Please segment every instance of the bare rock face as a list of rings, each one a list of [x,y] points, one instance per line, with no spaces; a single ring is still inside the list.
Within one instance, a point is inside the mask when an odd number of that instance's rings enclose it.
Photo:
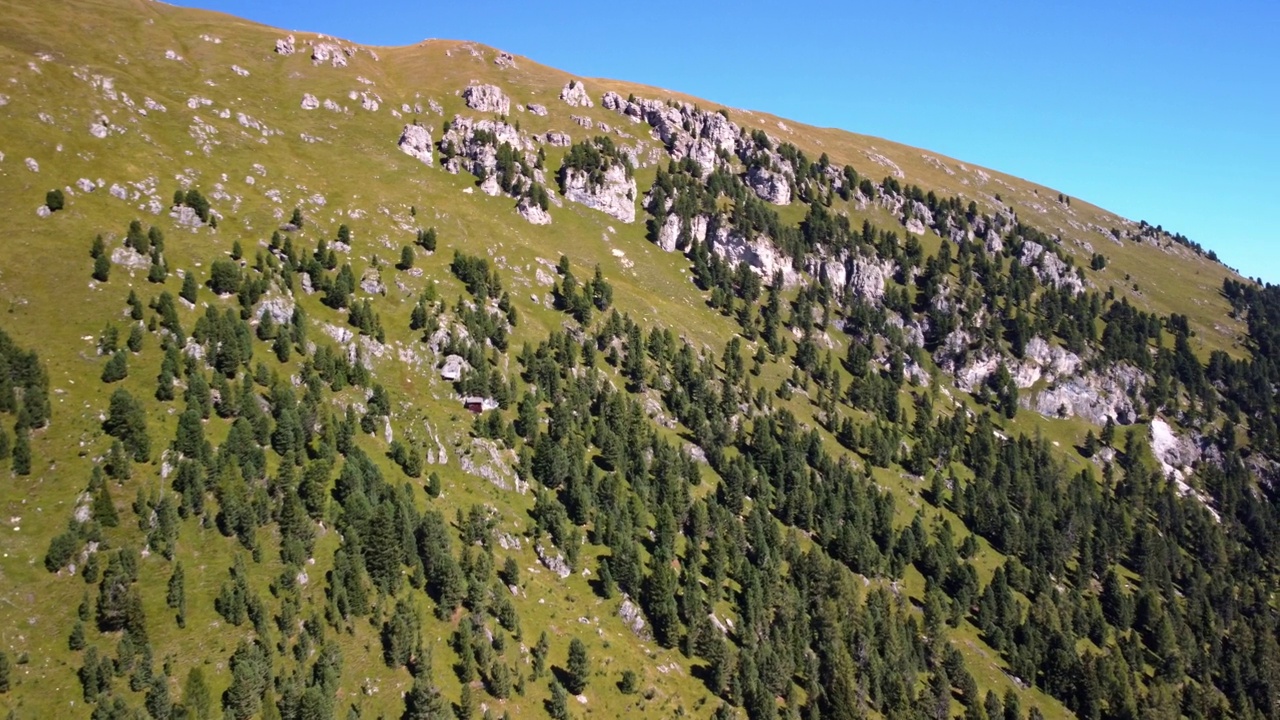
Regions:
[[[769,238],[760,236],[750,240],[736,229],[721,225],[716,227],[711,234],[711,250],[724,259],[732,266],[738,263],[744,263],[767,281],[780,272],[784,286],[791,287],[798,283],[800,276],[789,260],[777,248]]]
[[[517,212],[525,219],[532,224],[539,225],[546,225],[551,223],[552,219],[549,213],[539,205],[533,202],[526,197],[521,199],[517,207]]]
[[[496,85],[471,85],[464,90],[462,96],[467,106],[475,110],[483,112],[493,112],[502,115],[510,114],[510,100]]]
[[[859,257],[850,260],[846,265],[847,271],[847,292],[851,292],[873,304],[879,304],[884,296],[886,279],[891,278],[894,273],[894,263],[890,260],[879,260]]]
[[[1151,448],[1156,459],[1160,464],[1165,477],[1183,481],[1190,473],[1192,468],[1201,458],[1201,449],[1190,438],[1179,436],[1163,418],[1155,417],[1150,424],[1150,434]]]
[[[679,215],[674,214],[668,214],[658,233],[657,243],[663,250],[670,252],[687,247],[690,241],[705,242],[709,223],[708,217],[704,215],[696,215],[683,222]],[[680,242],[683,235],[684,243]]]
[[[634,178],[627,177],[626,169],[621,165],[615,164],[606,169],[602,181],[592,184],[590,175],[586,172],[566,168],[563,179],[564,197],[570,200],[607,214],[625,223],[631,223],[635,221],[637,187]]]
[[[572,107],[594,107],[593,102],[587,92],[584,84],[578,80],[573,80],[565,85],[560,94],[560,99]]]
[[[304,93],[301,103],[301,108],[305,110],[313,110],[320,107],[320,102],[317,97],[309,93]]]
[[[295,50],[295,40],[293,35],[290,35],[284,38],[277,39],[275,45],[275,53],[285,56],[294,54]]]
[[[1103,371],[1082,376],[1074,376],[1055,383],[1047,389],[1020,402],[1043,415],[1054,417],[1079,416],[1096,425],[1103,425],[1109,417],[1121,425],[1132,424],[1138,417],[1132,397],[1145,383],[1145,377],[1142,372],[1126,364],[1110,366]]]
[[[515,68],[516,64],[514,56],[507,52],[499,52],[494,59],[494,64],[501,68]]]
[[[753,166],[747,173],[745,180],[747,184],[761,199],[776,205],[788,205],[791,200],[791,188],[787,178],[783,174],[774,172],[759,166]]]
[[[415,124],[406,124],[398,141],[398,147],[405,153],[428,165],[433,165],[433,145],[429,130],[422,126]]]

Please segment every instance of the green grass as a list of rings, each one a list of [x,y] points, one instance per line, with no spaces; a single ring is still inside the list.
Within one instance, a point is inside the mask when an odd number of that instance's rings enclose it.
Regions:
[[[0,325],[21,344],[38,349],[51,377],[53,424],[33,437],[36,466],[29,478],[0,477],[0,647],[31,659],[14,670],[15,689],[0,699],[0,710],[21,717],[86,716],[75,674],[82,660],[65,645],[86,585],[77,578],[46,573],[41,561],[50,539],[65,527],[95,459],[110,447],[98,420],[113,389],[97,381],[103,362],[93,340],[109,321],[126,328],[122,311],[130,287],[146,301],[162,289],[116,266],[108,283],[90,283],[89,241],[100,232],[114,249],[134,217],[165,231],[170,269],[206,269],[239,238],[249,259],[295,205],[302,205],[308,225],[296,240],[306,251],[347,223],[356,237],[349,259],[358,275],[378,258],[389,292],[376,306],[391,339],[412,345],[407,329],[414,298],[434,278],[449,306],[463,291],[446,269],[455,249],[502,259],[501,275],[522,317],[511,344],[536,343],[567,319],[529,296],[549,293],[534,281],[539,260],[568,255],[579,278],[599,264],[615,290],[615,305],[645,326],[660,324],[717,355],[736,325],[710,308],[690,280],[689,262],[645,240],[643,214],[630,226],[572,203],[552,208],[553,224],[539,228],[518,218],[512,200],[470,192],[475,178],[426,167],[394,147],[405,118],[389,114],[404,103],[440,101],[445,115],[421,117],[439,140],[441,121],[466,111],[456,92],[473,80],[499,83],[516,103],[541,102],[552,111],[546,119],[513,110],[512,121],[530,134],[561,129],[579,140],[591,134],[571,122],[557,92],[570,76],[520,57],[513,71],[474,58],[459,43],[439,41],[354,55],[346,68],[311,65],[298,32],[299,54],[286,58],[270,52],[281,32],[229,17],[136,0],[79,0],[61,5],[0,2],[0,70],[9,104],[0,108],[0,209],[8,223],[0,274]],[[525,584],[515,601],[529,646],[544,626],[552,639],[552,664],[563,664],[570,635],[586,640],[595,670],[579,717],[709,715],[718,704],[694,677],[689,659],[634,638],[617,617],[618,600],[600,601],[580,574],[561,582],[540,566],[528,543],[516,554]],[[1239,355],[1240,322],[1229,319],[1217,290],[1228,271],[1203,259],[1175,257],[1149,246],[1114,245],[1093,232],[1071,232],[1067,219],[1109,226],[1108,213],[1076,200],[1072,217],[1051,201],[1044,220],[1108,256],[1108,269],[1092,276],[1101,289],[1111,284],[1146,310],[1189,314],[1202,355],[1216,349]],[[215,697],[230,682],[225,660],[250,628],[228,628],[211,605],[240,544],[189,521],[182,526],[177,557],[187,569],[188,629],[178,630],[163,599],[171,564],[154,554],[141,564],[141,583],[157,663],[173,658],[175,697],[188,668],[204,663]],[[414,367],[389,358],[375,362],[377,379],[413,406],[393,411],[395,434],[423,436],[422,418],[430,419],[454,457],[449,466],[427,466],[443,475],[444,498],[417,501],[446,513],[481,502],[499,509],[502,529],[517,534],[528,526],[532,499],[460,472],[455,461],[471,420],[430,367]],[[1030,206],[1049,191],[997,173],[981,183],[973,166],[950,175],[923,160],[919,151],[886,141],[791,123],[786,134],[771,116],[734,111],[733,121],[767,129],[816,156],[823,151],[877,180],[889,171],[866,158],[871,146],[900,164],[910,182],[979,200],[998,192],[1024,215],[1042,220]],[[188,231],[103,189],[68,194],[66,209],[44,220],[34,214],[46,191],[85,178],[123,186],[151,177],[166,207],[182,174],[210,197],[219,183],[239,201],[213,199],[223,218],[218,231]],[[340,637],[345,663],[339,706],[358,705],[368,717],[397,714],[410,676],[381,664],[376,628],[362,620]],[[981,688],[1009,687],[993,651],[964,623],[954,634]],[[918,507],[950,522],[962,538],[959,519],[920,500],[920,483],[895,470],[875,472],[875,480],[898,495],[898,523],[908,523]],[[123,521],[114,541],[141,544],[130,504],[139,488],[161,484],[158,463],[134,465],[134,479],[112,490]],[[441,689],[454,702],[460,692],[444,642],[452,625],[433,619],[418,595]],[[1044,419],[1024,410],[1015,423],[1020,430],[1039,429],[1071,458],[1087,427],[1081,421]],[[152,396],[161,356],[151,334],[121,385],[141,399]],[[439,228],[439,252],[417,257],[422,278],[390,268],[414,233],[402,225]],[[331,530],[320,535],[301,614],[322,611],[325,570],[339,539]],[[138,106],[151,97],[168,109],[143,116],[75,76],[107,75]],[[548,688],[543,680],[498,708],[518,717],[541,717]],[[264,529],[264,562],[250,565],[252,585],[262,596],[281,566]],[[653,146],[647,129],[598,106],[572,111],[608,123]],[[159,412],[148,417],[156,458],[176,428],[176,416]],[[608,89],[660,98],[670,93],[620,82],[587,80],[593,98]],[[190,133],[196,116],[218,130],[211,154],[205,155]],[[304,91],[349,107],[348,115],[298,107]],[[984,582],[1003,559],[982,540],[974,561]],[[624,668],[639,672],[642,694],[623,696],[614,685]],[[311,319],[343,324],[313,296],[298,298]],[[752,384],[776,387],[791,371],[772,361]],[[347,98],[351,90],[377,92],[383,107],[373,114]],[[126,131],[98,140],[87,131],[99,114]],[[241,111],[281,132],[266,139],[236,122]],[[1065,715],[1058,703],[1031,691],[1023,697],[1053,718]],[[873,207],[850,216],[893,228],[893,218]],[[783,405],[812,423],[811,404],[799,393]],[[372,442],[367,448],[388,478],[403,478]],[[117,639],[89,630],[89,642],[111,653]],[[785,221],[798,222],[805,214],[798,204],[780,211]],[[652,166],[636,173],[642,195],[654,177]],[[215,418],[205,432],[220,441],[228,426]],[[717,478],[708,470],[696,493],[711,492]],[[592,568],[600,547],[587,547],[581,565]],[[186,101],[197,94],[214,102],[191,110]],[[201,309],[181,312],[188,332]],[[931,253],[942,241],[930,232],[922,241]],[[562,150],[549,149],[548,168],[558,167]],[[181,280],[172,275],[163,287],[176,296]],[[330,343],[313,321],[311,340]],[[40,162],[38,174],[23,167],[27,156]],[[516,663],[520,649],[509,644],[505,656]],[[300,141],[302,133],[324,138],[314,145]],[[1088,253],[1067,242],[1081,263]],[[1123,275],[1140,278],[1137,293]],[[185,59],[165,60],[169,48]]]

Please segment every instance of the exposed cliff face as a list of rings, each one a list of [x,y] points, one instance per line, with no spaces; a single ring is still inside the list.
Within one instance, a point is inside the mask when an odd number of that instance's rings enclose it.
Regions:
[[[623,166],[614,163],[605,170],[602,181],[594,182],[589,174],[583,171],[566,168],[562,177],[563,195],[567,199],[605,213],[625,223],[631,223],[635,221],[637,189],[635,179],[630,177]]]
[[[755,165],[748,172],[745,179],[746,184],[763,200],[778,205],[788,205],[791,201],[791,187],[786,176]]]
[[[710,235],[710,249],[732,266],[740,263],[744,263],[767,281],[771,280],[776,274],[780,274],[785,287],[795,286],[800,281],[800,275],[789,260],[777,248],[769,238],[762,236],[749,238],[736,229],[718,223]]]

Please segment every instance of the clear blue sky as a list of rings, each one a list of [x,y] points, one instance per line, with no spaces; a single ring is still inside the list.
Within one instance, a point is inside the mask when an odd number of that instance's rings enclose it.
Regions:
[[[584,76],[616,78],[678,90],[729,106],[761,110],[811,124],[837,127],[903,142],[1033,180],[1134,219],[1144,219],[1202,243],[1248,276],[1280,283],[1280,41],[1280,4],[1272,0],[1013,2],[688,2],[510,2],[340,2],[336,0],[179,0],[179,4],[210,8],[285,28],[323,32],[370,44],[399,46],[430,38],[470,39]]]

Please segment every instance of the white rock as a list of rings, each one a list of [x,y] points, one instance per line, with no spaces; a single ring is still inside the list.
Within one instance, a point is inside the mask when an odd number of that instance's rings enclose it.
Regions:
[[[295,53],[295,40],[293,35],[289,35],[285,38],[277,39],[275,45],[275,52],[281,55],[287,56]]]
[[[634,177],[627,177],[626,168],[619,164],[614,164],[605,170],[602,181],[594,185],[587,173],[573,169],[566,169],[564,176],[564,195],[566,199],[582,204],[605,213],[625,223],[632,223],[635,219],[636,183]]]
[[[27,169],[33,172],[39,172],[39,163],[34,159],[29,157],[24,160]]]
[[[573,80],[566,84],[563,88],[560,94],[560,99],[572,107],[593,107],[594,105],[586,90],[585,86],[580,80]]]
[[[483,112],[493,112],[502,115],[510,114],[510,100],[497,86],[486,84],[484,85],[470,85],[463,92],[462,96],[468,107]]]
[[[517,207],[517,212],[530,223],[537,225],[546,225],[551,223],[552,219],[549,213],[539,205],[532,202],[526,197],[521,199]]]
[[[428,128],[415,124],[406,124],[398,141],[398,147],[405,153],[428,165],[433,165],[432,140]]]

